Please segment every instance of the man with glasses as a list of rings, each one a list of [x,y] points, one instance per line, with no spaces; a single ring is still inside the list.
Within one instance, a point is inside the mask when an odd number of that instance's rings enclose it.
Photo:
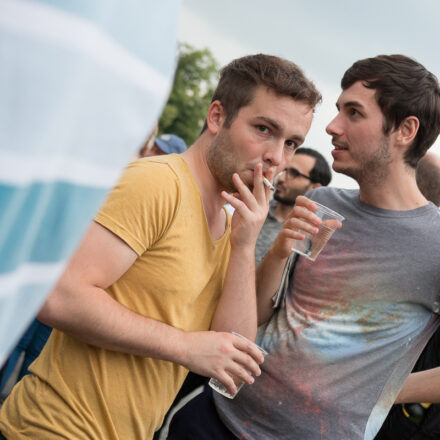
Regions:
[[[255,254],[257,265],[263,259],[272,244],[280,231],[283,223],[287,218],[294,204],[297,196],[303,195],[312,189],[322,186],[327,186],[331,180],[331,170],[326,160],[320,153],[313,149],[304,147],[299,149],[289,162],[287,167],[277,176],[277,181],[273,199],[270,204],[269,213],[259,235],[256,245]]]

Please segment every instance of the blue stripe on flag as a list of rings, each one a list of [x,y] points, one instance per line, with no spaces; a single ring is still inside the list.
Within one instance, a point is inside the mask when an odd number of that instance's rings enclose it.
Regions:
[[[36,183],[23,188],[0,185],[0,274],[14,270],[17,266],[25,261],[32,262],[54,262],[66,259],[73,251],[77,244],[80,237],[93,217],[96,210],[106,194],[107,190],[79,186],[61,182],[57,182],[48,184]]]

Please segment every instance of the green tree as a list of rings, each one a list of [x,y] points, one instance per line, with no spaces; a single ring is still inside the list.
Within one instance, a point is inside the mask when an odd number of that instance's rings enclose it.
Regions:
[[[194,142],[203,126],[205,118],[218,77],[218,64],[209,49],[197,50],[188,44],[182,43],[179,47],[179,57],[172,89],[170,96],[159,121],[159,134],[168,133],[177,135],[183,138],[188,146]]]

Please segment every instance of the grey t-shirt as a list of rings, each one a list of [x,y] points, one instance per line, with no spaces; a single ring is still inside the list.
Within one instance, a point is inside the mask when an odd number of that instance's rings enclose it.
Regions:
[[[257,266],[265,256],[268,250],[269,250],[281,229],[283,224],[282,222],[278,221],[275,215],[275,207],[278,202],[274,200],[271,200],[268,214],[259,235],[256,243],[255,252],[255,259]]]
[[[359,191],[330,188],[320,188],[310,192],[308,196],[345,216],[342,229],[335,233],[315,262],[299,257],[291,274],[286,302],[259,331],[257,343],[269,352],[262,367],[262,374],[253,385],[245,385],[234,400],[229,400],[215,393],[215,401],[220,418],[239,439],[254,440],[342,440],[373,439],[420,353],[439,323],[440,271],[440,213],[432,203],[411,211],[394,211],[375,208],[359,201]]]

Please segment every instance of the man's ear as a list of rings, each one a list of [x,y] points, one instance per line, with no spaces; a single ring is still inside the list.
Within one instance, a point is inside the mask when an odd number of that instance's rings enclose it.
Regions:
[[[398,146],[403,146],[403,147],[411,145],[415,138],[417,134],[420,124],[418,118],[414,116],[407,116],[401,123],[399,127],[396,131],[396,142]]]
[[[219,100],[214,100],[211,104],[208,110],[206,121],[208,129],[211,134],[216,135],[222,127],[224,123],[225,119],[225,112],[223,106]]]

